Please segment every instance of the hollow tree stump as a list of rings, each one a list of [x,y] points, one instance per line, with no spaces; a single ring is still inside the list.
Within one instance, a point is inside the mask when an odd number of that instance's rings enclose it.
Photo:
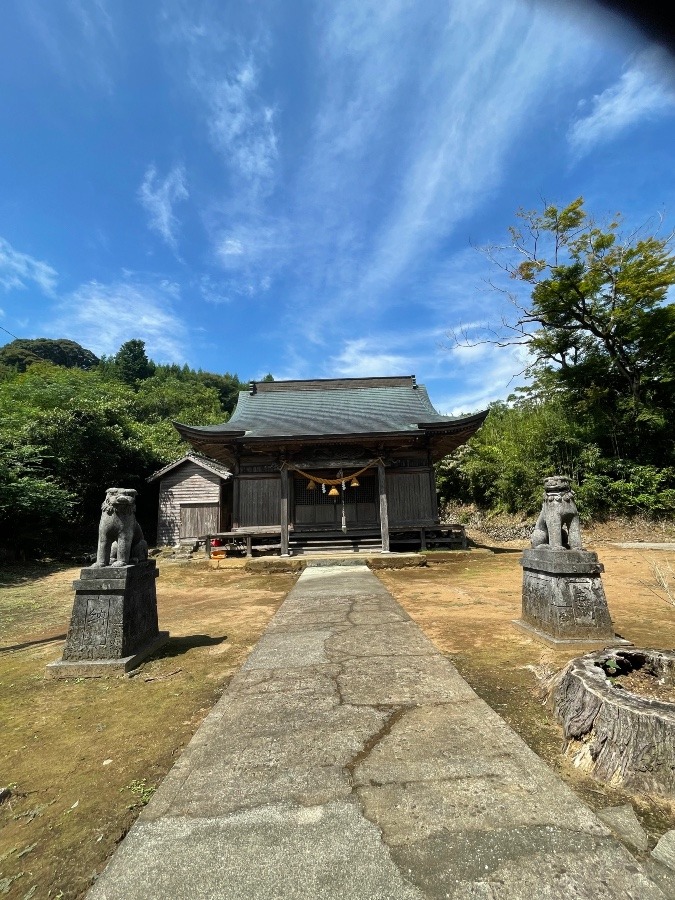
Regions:
[[[620,784],[633,791],[643,791],[667,797],[675,797],[675,704],[647,698],[629,692],[612,683],[612,677],[646,667],[650,674],[672,685],[675,674],[675,653],[668,651],[627,649],[598,651],[572,660],[553,682],[548,700],[562,726],[567,743],[566,750],[576,766],[602,780],[614,784]]]

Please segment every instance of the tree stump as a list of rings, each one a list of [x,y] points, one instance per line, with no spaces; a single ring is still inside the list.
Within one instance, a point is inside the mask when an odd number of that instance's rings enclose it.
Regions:
[[[631,648],[594,652],[571,661],[554,680],[549,692],[548,700],[563,728],[566,741],[566,751],[571,755],[576,766],[600,779],[613,784],[620,784],[631,790],[651,793],[666,797],[675,797],[675,703],[645,697],[621,688],[614,679],[639,671],[656,679],[659,685],[673,685],[675,681],[675,652]]]

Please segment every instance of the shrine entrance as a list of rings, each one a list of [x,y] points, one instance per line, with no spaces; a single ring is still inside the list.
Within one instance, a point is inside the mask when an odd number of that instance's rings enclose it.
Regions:
[[[322,484],[316,483],[311,489],[306,478],[297,476],[293,478],[293,522],[295,530],[316,530],[337,531],[342,529],[344,509],[344,519],[347,529],[358,528],[377,527],[379,522],[378,482],[376,473],[368,472],[358,476],[359,486],[351,486],[349,479],[345,483],[345,488],[337,486],[337,496],[331,496],[329,486],[324,492]],[[315,474],[317,478],[335,478],[335,471],[317,470],[309,474]]]

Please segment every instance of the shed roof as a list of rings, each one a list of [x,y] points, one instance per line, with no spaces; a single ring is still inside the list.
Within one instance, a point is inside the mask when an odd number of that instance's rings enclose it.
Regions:
[[[461,443],[480,427],[487,413],[456,417],[441,415],[432,406],[425,387],[416,383],[414,375],[381,378],[331,379],[267,382],[252,382],[250,391],[240,393],[237,406],[229,421],[220,425],[194,426],[175,424],[181,435],[191,442],[220,444],[291,439],[295,440],[329,438],[430,433],[463,435]]]
[[[146,482],[152,482],[162,477],[174,469],[188,462],[191,462],[211,472],[224,480],[232,477],[230,470],[220,463],[202,455],[194,452],[189,452],[181,458],[170,463],[147,478]]]

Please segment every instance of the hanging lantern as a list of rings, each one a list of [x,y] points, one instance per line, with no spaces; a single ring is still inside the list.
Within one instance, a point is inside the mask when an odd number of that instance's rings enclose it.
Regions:
[[[329,496],[333,497],[337,497],[339,496],[339,492],[335,486],[333,486],[328,493]]]
[[[309,480],[307,487],[307,490],[315,490],[316,488],[316,484],[313,480]]]
[[[360,486],[360,483],[356,477],[353,477],[350,482],[350,486],[355,488]]]

